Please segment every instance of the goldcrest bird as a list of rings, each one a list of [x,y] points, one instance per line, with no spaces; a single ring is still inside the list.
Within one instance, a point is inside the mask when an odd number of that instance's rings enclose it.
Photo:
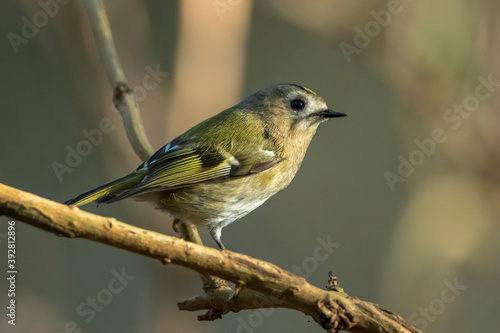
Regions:
[[[330,118],[347,116],[343,113],[332,111],[321,97],[307,88],[294,84],[278,84],[257,92],[236,105],[196,125],[161,148],[129,175],[106,184],[69,200],[65,204],[78,206],[94,201],[98,203],[110,203],[132,197],[137,200],[151,202],[159,209],[166,211],[181,221],[189,221],[198,226],[206,226],[215,241],[221,249],[225,249],[221,239],[221,229],[248,214],[290,183],[299,169],[307,149],[320,123]]]

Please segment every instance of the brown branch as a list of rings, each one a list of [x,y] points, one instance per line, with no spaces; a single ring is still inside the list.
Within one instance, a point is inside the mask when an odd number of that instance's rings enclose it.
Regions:
[[[352,332],[420,332],[405,322],[401,317],[382,309],[378,305],[353,298],[342,292],[323,290],[307,283],[304,279],[267,262],[229,251],[221,251],[202,246],[173,237],[146,230],[120,222],[114,219],[96,215],[67,206],[0,184],[0,214],[11,217],[60,236],[75,238],[83,238],[119,248],[159,260],[163,263],[170,263],[186,267],[199,273],[213,275],[238,285],[234,294],[227,291],[224,298],[200,298],[188,300],[179,304],[179,309],[193,311],[204,309],[209,309],[216,315],[247,309],[271,307],[279,307],[297,310],[313,317],[316,322],[328,331],[345,330]],[[253,292],[261,293],[257,298]]]

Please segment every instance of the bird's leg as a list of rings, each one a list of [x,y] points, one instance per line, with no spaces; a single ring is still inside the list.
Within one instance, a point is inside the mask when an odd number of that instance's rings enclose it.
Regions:
[[[221,250],[226,250],[225,246],[223,244],[220,240],[215,240],[217,244]]]
[[[215,226],[217,227],[210,228],[210,233],[212,237],[215,241],[221,250],[225,250],[226,249],[222,242],[221,241],[221,230],[222,228]]]
[[[195,225],[191,224],[192,223],[185,222],[178,218],[175,218],[172,225],[174,231],[181,234],[185,240],[193,242],[202,245],[201,239]],[[221,250],[225,250],[226,249],[221,240],[221,232],[222,228],[218,227],[213,227],[215,228],[210,228],[210,233],[212,237],[215,241]],[[197,230],[194,232],[193,228]]]

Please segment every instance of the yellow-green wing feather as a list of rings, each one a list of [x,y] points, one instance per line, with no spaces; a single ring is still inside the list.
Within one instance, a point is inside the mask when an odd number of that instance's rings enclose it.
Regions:
[[[158,163],[158,167],[152,167],[151,173],[150,171],[139,185],[140,188],[149,188],[160,187],[175,188],[187,186],[197,183],[230,175],[231,169],[238,165],[235,159],[214,151],[210,152],[201,152],[191,148],[187,148],[175,153],[175,158],[169,158]]]
[[[224,181],[255,174],[271,168],[282,160],[282,148],[267,127],[259,121],[256,114],[245,113],[229,109],[197,125],[161,148],[149,159],[140,165],[134,172],[127,176],[80,195],[65,203],[80,205],[93,201],[108,203],[149,192],[178,189],[213,180]]]

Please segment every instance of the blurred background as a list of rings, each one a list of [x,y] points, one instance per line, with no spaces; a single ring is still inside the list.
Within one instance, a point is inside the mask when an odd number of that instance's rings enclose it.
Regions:
[[[340,285],[350,294],[396,312],[425,332],[491,332],[500,326],[500,201],[500,65],[500,3],[494,0],[382,1],[247,1],[227,0],[201,1],[110,1],[105,2],[118,53],[130,85],[134,88],[148,136],[156,149],[197,123],[262,88],[281,82],[299,83],[319,93],[333,109],[350,115],[322,125],[313,141],[301,169],[291,185],[248,216],[224,229],[223,240],[227,248],[270,262],[301,275],[316,286],[325,287],[329,270],[338,276]],[[1,5],[0,88],[2,107],[0,114],[0,182],[60,202],[133,170],[141,163],[129,145],[119,115],[112,106],[112,91],[95,48],[84,6],[81,1],[3,1]],[[159,265],[157,261],[85,240],[68,240],[17,222],[17,325],[7,325],[4,314],[0,326],[1,332],[277,332],[322,332],[319,326],[301,313],[281,309],[234,312],[215,322],[197,322],[196,313],[178,312],[176,302],[202,292],[198,275],[181,267]],[[107,206],[86,205],[83,209],[151,230],[173,235],[170,217],[141,202],[126,201]],[[6,254],[7,218],[1,217],[0,246]],[[5,310],[8,285],[0,278],[0,299]],[[327,245],[328,258],[315,256],[315,249]],[[203,230],[202,235],[208,246],[216,246]]]

